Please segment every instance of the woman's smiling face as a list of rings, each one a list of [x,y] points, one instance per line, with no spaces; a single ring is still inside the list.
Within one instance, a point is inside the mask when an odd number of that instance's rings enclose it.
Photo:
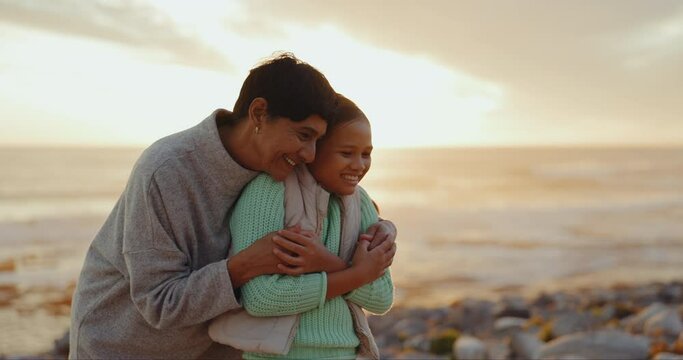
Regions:
[[[287,118],[279,117],[262,122],[257,135],[261,144],[259,153],[263,161],[262,170],[278,181],[283,181],[296,165],[302,163],[310,163],[316,157],[316,141],[326,132],[327,124],[319,115],[312,115],[302,121],[293,121]]]
[[[308,165],[310,172],[322,187],[329,192],[339,195],[351,195],[360,181],[370,168],[371,163],[372,141],[370,124],[366,119],[360,118],[336,126],[327,137],[320,141],[318,151],[313,162]]]

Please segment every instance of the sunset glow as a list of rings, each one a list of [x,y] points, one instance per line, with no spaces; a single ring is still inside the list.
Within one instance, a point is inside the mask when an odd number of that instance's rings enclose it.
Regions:
[[[0,56],[0,110],[0,145],[145,145],[164,135],[192,126],[216,108],[231,108],[248,69],[276,51],[289,51],[323,71],[335,88],[356,101],[371,118],[377,147],[564,144],[673,144],[683,142],[683,125],[671,115],[682,110],[670,91],[682,85],[667,79],[667,71],[682,52],[683,10],[644,14],[639,26],[623,29],[624,37],[586,36],[595,46],[590,53],[579,46],[563,60],[554,55],[555,43],[537,44],[540,29],[520,24],[481,22],[480,34],[489,34],[476,45],[460,31],[457,21],[442,30],[440,17],[414,23],[421,28],[390,28],[391,21],[410,17],[416,10],[407,5],[378,20],[387,27],[372,33],[371,16],[377,5],[331,3],[325,11],[306,1],[293,1],[288,8],[269,1],[220,3],[210,1],[194,7],[180,1],[121,2],[96,3],[11,1],[0,4]],[[568,36],[562,22],[544,29],[558,41]],[[463,10],[443,2],[432,2],[434,6],[457,18]],[[510,50],[510,43],[518,43],[517,35],[529,33],[525,48]],[[531,12],[553,16],[557,10],[541,6],[525,9]],[[652,92],[653,83],[662,79],[660,94]],[[430,51],[440,44],[453,52]],[[602,73],[592,82],[593,74],[601,72],[603,66],[613,73]],[[610,58],[617,62],[618,70],[603,61]],[[476,61],[473,50],[481,51],[480,61]],[[633,99],[638,99],[640,107],[633,109]],[[343,15],[352,8],[357,14]],[[576,38],[585,34],[576,29]],[[55,21],[54,15],[66,17]]]

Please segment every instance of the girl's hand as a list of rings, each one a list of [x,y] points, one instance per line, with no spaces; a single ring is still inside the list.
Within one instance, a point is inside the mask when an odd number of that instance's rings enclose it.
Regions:
[[[358,243],[352,261],[352,268],[357,272],[358,276],[363,277],[365,283],[370,283],[383,275],[385,271],[391,264],[396,251],[396,247],[395,242],[385,241],[373,249],[369,250],[370,242],[362,239]]]
[[[309,231],[301,230],[297,227],[278,231],[272,240],[277,246],[273,248],[273,254],[285,264],[278,264],[278,272],[289,275],[298,275],[315,272],[334,272],[342,270],[347,267],[343,260],[328,251],[326,247],[316,238],[314,233]]]
[[[360,240],[366,240],[370,242],[369,250],[371,250],[378,246],[384,242],[387,241],[393,244],[397,236],[397,230],[395,226],[391,221],[387,220],[381,220],[376,223],[370,226],[365,233],[361,235]]]

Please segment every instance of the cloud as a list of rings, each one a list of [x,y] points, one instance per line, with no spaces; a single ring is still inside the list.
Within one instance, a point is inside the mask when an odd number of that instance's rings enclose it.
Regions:
[[[188,66],[221,71],[231,70],[232,66],[228,59],[221,53],[191,34],[182,31],[168,16],[148,6],[129,1],[104,1],[52,0],[48,1],[2,0],[0,4],[0,21],[43,30],[111,42],[133,47],[163,60]]]
[[[507,106],[499,111],[498,121],[501,127],[527,126],[529,131],[553,126],[573,131],[582,126],[587,133],[592,130],[580,119],[594,119],[593,131],[602,131],[601,124],[612,127],[627,123],[643,126],[648,122],[676,127],[683,133],[680,117],[683,105],[677,98],[683,90],[682,51],[680,37],[681,17],[675,17],[681,7],[678,1],[624,1],[620,0],[551,2],[543,1],[354,1],[338,0],[318,1],[292,0],[285,2],[274,0],[254,0],[246,2],[253,18],[264,20],[302,23],[310,25],[333,23],[354,36],[380,47],[412,54],[423,54],[445,65],[478,78],[501,84],[507,89]],[[624,52],[623,44],[633,40],[634,30],[667,35],[657,37],[657,56],[647,56],[645,66],[638,68],[623,66],[627,61],[648,52]],[[342,57],[353,54],[338,54]]]

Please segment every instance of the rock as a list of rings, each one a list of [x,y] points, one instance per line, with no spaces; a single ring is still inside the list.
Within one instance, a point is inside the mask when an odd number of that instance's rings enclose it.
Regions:
[[[54,345],[52,353],[56,355],[61,355],[65,357],[68,356],[69,350],[69,330],[67,330],[62,337],[54,341]]]
[[[674,338],[680,334],[683,330],[683,324],[678,313],[675,309],[666,309],[668,310],[661,311],[648,318],[644,326],[644,333],[649,336],[659,336],[661,335]]]
[[[674,352],[679,354],[683,354],[683,332],[681,332],[677,340],[672,346],[672,348]]]
[[[403,352],[391,357],[391,359],[419,360],[448,360],[447,356],[431,354],[432,353],[422,352],[409,351],[407,352]]]
[[[617,359],[621,360],[636,359],[644,359],[648,358],[649,352],[650,340],[643,336],[632,335],[622,331],[616,330],[600,330],[600,331],[577,333],[561,337],[550,342],[542,346],[539,354],[541,359],[556,358],[563,355],[575,355],[582,356],[589,359]]]
[[[622,302],[617,302],[614,306],[614,313],[613,317],[617,319],[624,319],[636,314],[637,314],[638,310],[633,306],[630,304]]]
[[[530,311],[528,305],[526,301],[523,297],[519,296],[504,296],[501,300],[496,307],[494,316],[497,318],[505,317],[530,318]]]
[[[431,338],[429,345],[429,352],[437,354],[448,354],[452,353],[454,344],[460,335],[458,331],[454,329],[447,329],[438,333]]]
[[[502,335],[508,335],[512,333],[517,331],[521,331],[527,323],[528,319],[524,318],[512,317],[502,317],[497,319],[494,323],[493,327],[495,332]]]
[[[397,322],[399,319],[397,315],[399,312],[392,310],[386,314],[382,316],[374,315],[368,316],[368,323],[373,333],[376,334],[383,333],[390,330]]]
[[[647,304],[651,304],[657,302],[658,297],[658,293],[660,290],[660,286],[657,284],[646,284],[648,285],[638,286],[633,288],[628,291],[628,296],[634,303],[642,306]]]
[[[427,336],[423,334],[419,334],[408,339],[403,343],[404,349],[410,349],[415,350],[419,352],[429,352],[430,348],[430,340]]]
[[[494,320],[493,315],[494,303],[485,300],[465,299],[454,306],[445,323],[449,327],[458,329],[464,332],[473,334],[485,331],[490,330]]]
[[[545,358],[542,359],[544,360],[592,360],[594,359],[589,359],[583,356],[575,354],[567,354],[565,355],[561,355],[553,357]]]
[[[430,309],[430,311],[424,315],[425,321],[430,324],[439,324],[443,323],[453,309],[447,308],[442,307],[440,308]]]
[[[647,320],[658,313],[669,309],[666,305],[656,302],[651,304],[639,312],[635,315],[630,316],[623,319],[622,322],[625,327],[631,331],[637,333],[642,333],[644,329],[644,326]]]
[[[591,309],[591,314],[594,316],[594,320],[597,320],[601,322],[605,322],[617,316],[617,311],[615,305],[611,304],[607,304],[601,307]]]
[[[375,336],[375,340],[377,345],[380,349],[391,348],[402,348],[402,342],[398,335],[392,332],[387,332],[385,333],[380,333]]]
[[[410,338],[419,334],[425,334],[427,331],[427,326],[422,320],[408,317],[403,319],[399,321],[393,326],[392,331],[401,339],[406,339]]]
[[[614,291],[607,289],[601,288],[589,289],[587,296],[586,297],[586,301],[583,302],[586,307],[601,307],[614,302],[616,300],[617,296]]]
[[[512,358],[511,350],[509,346],[505,343],[498,341],[490,340],[485,342],[487,357],[487,359],[494,360],[508,360]]]
[[[558,292],[552,295],[555,310],[560,311],[574,310],[578,308],[581,303],[581,299],[577,295],[563,292]]]
[[[670,304],[682,302],[683,298],[683,284],[679,283],[672,283],[664,285],[658,292],[657,296],[659,300],[665,303]]]
[[[538,359],[538,355],[542,345],[541,341],[537,337],[532,334],[520,332],[512,334],[511,341],[511,348],[515,358],[520,359]]]
[[[574,333],[589,330],[593,324],[592,317],[586,313],[568,312],[558,315],[551,323],[551,327],[552,337],[555,338]]]
[[[396,346],[389,347],[385,347],[379,346],[380,354],[380,359],[393,359],[397,357],[402,351],[402,347],[401,346],[395,347]]]
[[[465,335],[459,337],[455,343],[454,347],[453,352],[455,359],[460,360],[482,360],[486,359],[486,349],[484,343],[480,340],[474,337]]]
[[[535,307],[547,307],[553,304],[554,304],[554,298],[550,295],[544,292],[542,292],[532,301],[532,305]]]
[[[665,352],[661,352],[652,358],[654,359],[652,360],[683,360],[683,355],[679,354],[669,353]]]

